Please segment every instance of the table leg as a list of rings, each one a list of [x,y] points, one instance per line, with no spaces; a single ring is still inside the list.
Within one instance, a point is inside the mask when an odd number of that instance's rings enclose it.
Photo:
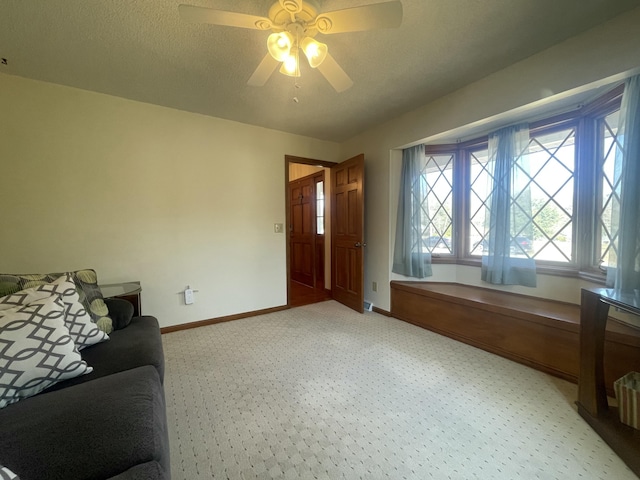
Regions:
[[[593,416],[597,417],[608,410],[608,405],[604,380],[604,369],[603,365],[605,332],[609,309],[609,305],[601,301],[599,294],[583,289],[581,295],[580,342],[580,369],[579,380],[578,403]]]

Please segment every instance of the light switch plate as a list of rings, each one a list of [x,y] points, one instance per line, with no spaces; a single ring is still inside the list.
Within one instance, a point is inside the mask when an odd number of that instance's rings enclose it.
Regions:
[[[274,226],[274,233],[283,233],[283,224],[281,223],[275,223]]]

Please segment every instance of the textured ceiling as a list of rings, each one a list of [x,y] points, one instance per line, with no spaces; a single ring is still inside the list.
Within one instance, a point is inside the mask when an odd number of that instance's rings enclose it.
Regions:
[[[426,103],[640,5],[640,0],[403,0],[404,18],[401,28],[315,37],[328,44],[330,52],[355,83],[352,88],[338,95],[320,73],[302,65],[301,88],[295,89],[293,79],[275,72],[264,87],[250,87],[245,84],[265,54],[267,32],[183,22],[177,12],[179,2],[266,17],[273,0],[1,0],[0,5],[0,57],[8,58],[8,65],[0,65],[0,72],[84,89],[327,140],[341,141]],[[321,12],[375,3],[380,0],[328,0],[316,2]]]

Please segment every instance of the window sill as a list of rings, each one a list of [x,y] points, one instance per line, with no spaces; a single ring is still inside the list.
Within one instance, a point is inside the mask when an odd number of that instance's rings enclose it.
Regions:
[[[580,271],[576,266],[546,265],[542,264],[536,266],[536,273],[539,274],[557,276],[571,278],[577,278],[598,284],[604,285],[606,280],[606,274],[599,271]],[[443,257],[432,257],[432,264],[452,264],[477,267],[480,268],[482,264],[481,258],[465,257],[467,258]]]
[[[433,265],[434,264],[455,264],[460,263],[458,259],[452,256],[435,256],[432,254],[431,260]]]

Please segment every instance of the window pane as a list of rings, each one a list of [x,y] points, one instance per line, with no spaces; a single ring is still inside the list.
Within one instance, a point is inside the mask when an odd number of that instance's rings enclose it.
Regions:
[[[485,223],[488,218],[489,207],[486,203],[489,196],[489,190],[493,176],[487,169],[488,149],[481,150],[470,152],[470,197],[469,202],[470,210],[470,225],[468,231],[468,238],[470,251],[471,255],[481,255],[487,252],[488,248],[488,243],[485,237]]]
[[[618,185],[614,183],[614,165],[618,147],[617,132],[618,132],[619,110],[601,119],[599,125],[599,130],[601,138],[599,155],[600,177],[602,196],[599,221],[600,241],[596,246],[597,264],[601,266],[615,265],[617,256],[617,245],[618,233],[615,222],[619,213],[619,206]]]
[[[316,220],[317,226],[316,233],[322,236],[325,232],[324,223],[324,211],[325,207],[324,192],[324,181],[317,181],[316,184]]]
[[[424,223],[421,227],[422,247],[424,252],[447,254],[453,254],[452,236],[453,184],[453,163],[454,155],[450,154],[438,155],[426,155],[426,163],[421,176],[421,191],[426,192],[421,205],[423,212]]]
[[[529,159],[531,179],[531,216],[530,223],[521,231],[525,236],[532,235],[530,251],[518,251],[520,255],[526,254],[530,257],[540,260],[560,262],[572,262],[574,257],[573,252],[573,218],[575,155],[575,128],[564,130],[531,138],[529,152]]]
[[[516,184],[514,188],[515,196],[512,200],[511,234],[512,236],[510,256],[557,262],[573,262],[572,244],[575,153],[575,129],[570,129],[531,137],[528,154],[518,159],[515,164]],[[493,177],[487,167],[488,150],[470,151],[470,183],[468,240],[471,255],[488,254],[488,238],[485,237],[490,205],[487,204]]]

